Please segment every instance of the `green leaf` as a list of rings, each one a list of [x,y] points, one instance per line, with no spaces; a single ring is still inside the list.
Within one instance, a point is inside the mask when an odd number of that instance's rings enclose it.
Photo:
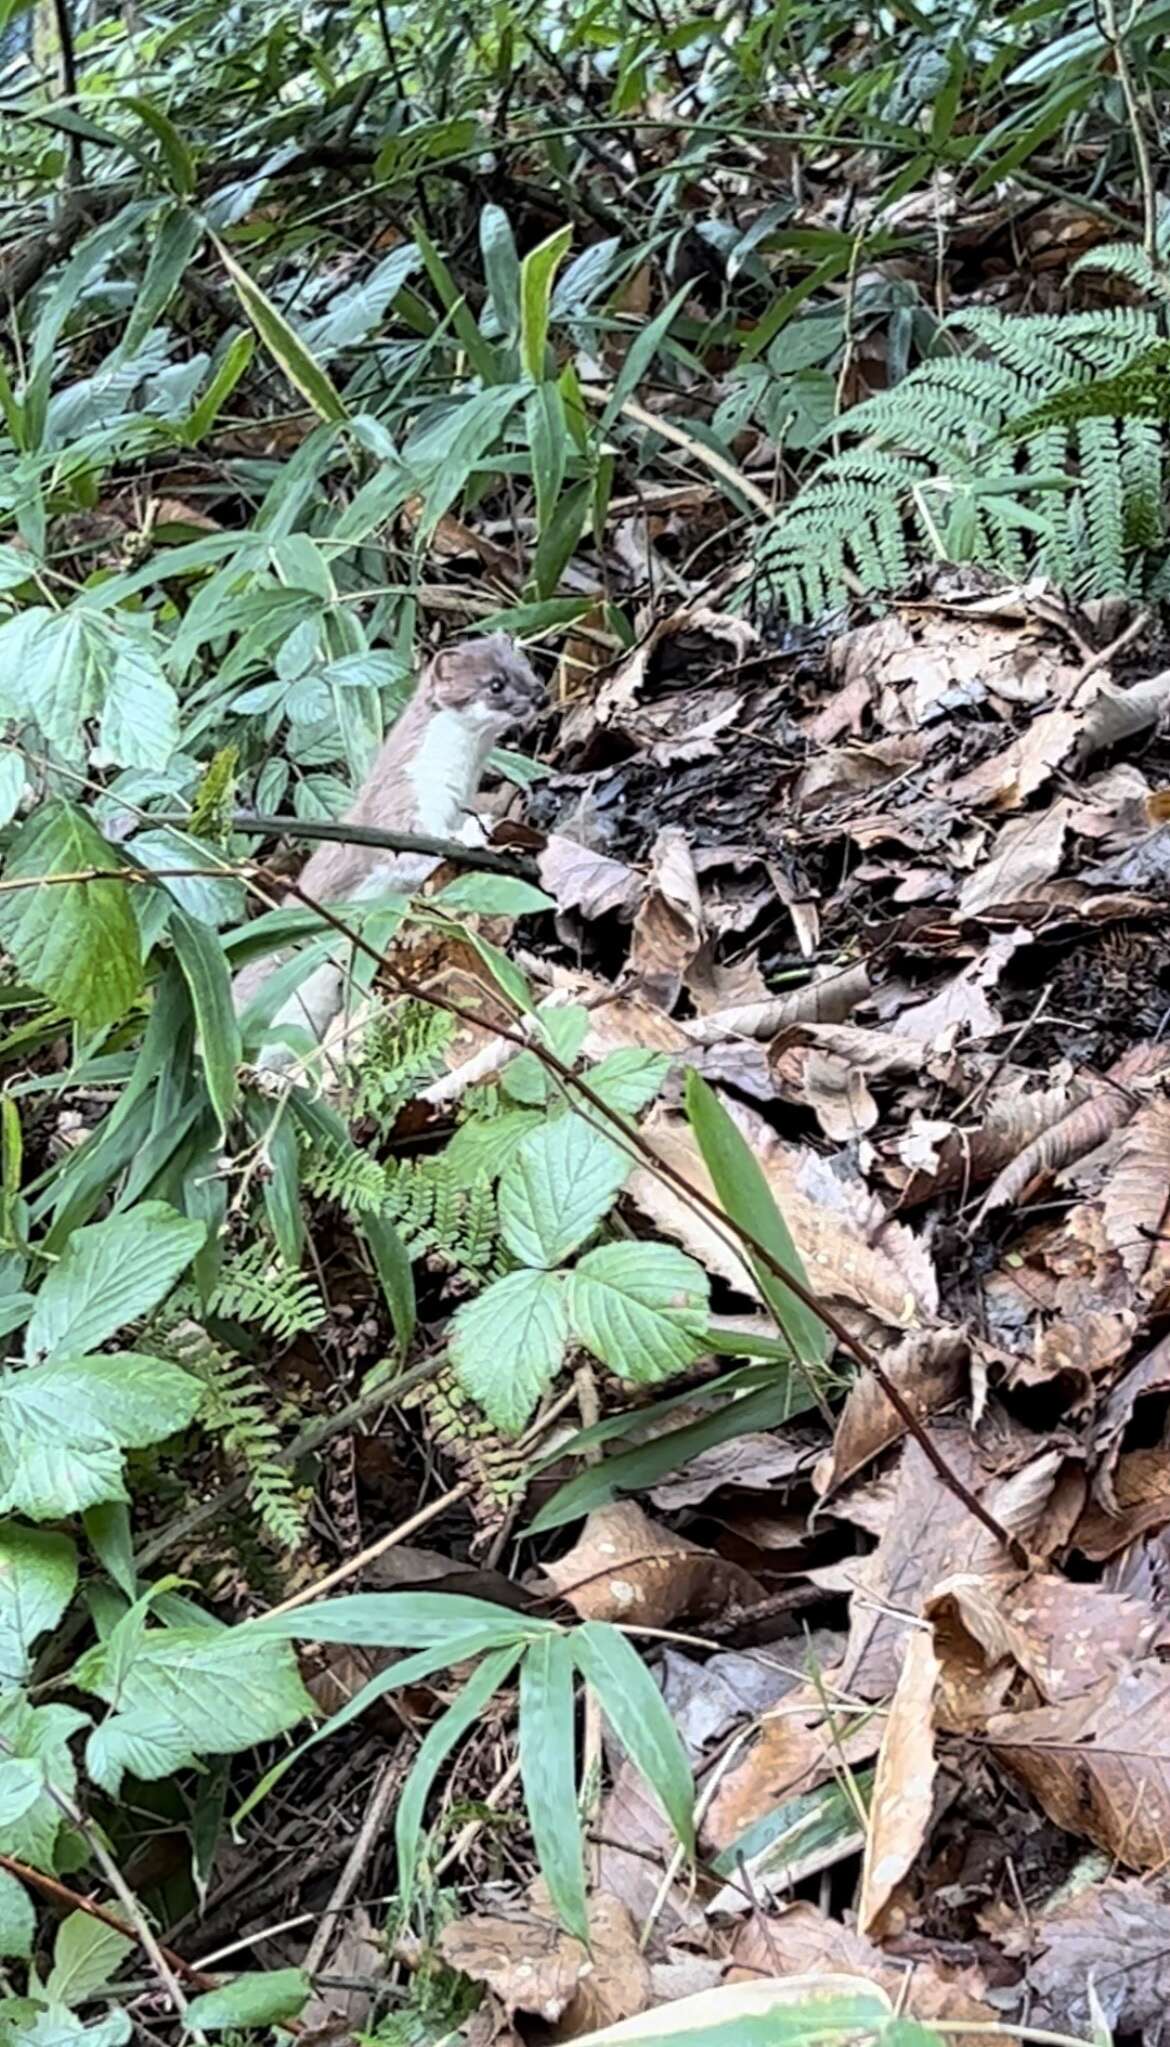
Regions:
[[[395,1823],[399,1909],[405,1917],[409,1910],[428,1794],[442,1764],[465,1733],[481,1719],[490,1700],[506,1680],[522,1653],[520,1645],[510,1645],[488,1653],[453,1703],[427,1731],[401,1793]]]
[[[785,1268],[807,1286],[807,1276],[789,1231],[754,1154],[709,1084],[692,1068],[687,1071],[685,1091],[686,1112],[725,1215],[745,1229]],[[830,1335],[819,1316],[794,1295],[767,1265],[752,1257],[752,1268],[763,1294],[798,1358],[810,1366],[823,1362]]]
[[[126,252],[138,227],[156,209],[155,199],[135,200],[83,239],[54,281],[39,314],[29,358],[24,407],[24,435],[26,447],[39,448],[43,435],[57,341],[65,321],[78,307],[83,287],[115,257]]]
[[[574,1332],[597,1359],[620,1377],[633,1383],[652,1383],[681,1371],[703,1353],[709,1305],[707,1276],[695,1262],[671,1245],[638,1241],[603,1245],[584,1256],[568,1279],[568,1314]]]
[[[222,2031],[226,2029],[268,2027],[296,2018],[312,1996],[312,1981],[302,1969],[286,1968],[280,1970],[243,1973],[226,1986],[202,1993],[190,2001],[184,2016],[184,2030]]]
[[[24,979],[87,1029],[99,1029],[124,1017],[143,987],[137,926],[125,884],[116,880],[52,882],[51,877],[119,867],[122,863],[85,814],[64,803],[52,801],[41,806],[20,829],[5,864],[4,883],[45,877],[45,886],[0,892],[0,944],[8,951]]]
[[[26,766],[23,756],[14,748],[5,746],[0,751],[0,826],[7,826],[16,815],[26,786]]]
[[[483,1631],[487,1639],[482,1646],[495,1646],[502,1640],[524,1639],[552,1629],[552,1622],[521,1616],[489,1602],[462,1595],[430,1592],[426,1593],[371,1593],[347,1595],[304,1607],[286,1615],[274,1615],[246,1623],[247,1632],[290,1639],[385,1648],[428,1648],[453,1639],[458,1632]]]
[[[497,352],[482,334],[439,251],[421,226],[415,225],[414,232],[430,280],[478,377],[488,386],[498,383],[500,374],[500,364]]]
[[[566,224],[535,247],[524,258],[521,267],[520,291],[521,303],[521,356],[524,367],[535,384],[543,381],[550,298],[554,276],[571,242],[572,227]]]
[[[240,1086],[238,1072],[243,1053],[228,964],[218,936],[207,925],[192,918],[176,903],[170,915],[170,933],[176,957],[188,986],[196,1023],[197,1047],[202,1063],[207,1092],[224,1138],[239,1102]]]
[[[42,1870],[52,1870],[54,1848],[64,1815],[50,1793],[54,1790],[71,1800],[76,1787],[76,1770],[69,1743],[87,1723],[87,1716],[73,1708],[58,1704],[34,1708],[23,1694],[15,1691],[0,1697],[0,1740],[4,1745],[0,1764],[0,1810],[11,1814],[0,1825],[4,1851]],[[32,1799],[22,1797],[21,1783],[32,1786]]]
[[[690,1765],[674,1720],[654,1679],[627,1638],[616,1627],[589,1621],[574,1631],[570,1640],[573,1657],[581,1673],[593,1688],[618,1738],[656,1796],[684,1849],[692,1856],[695,1848],[694,1785]]]
[[[164,1202],[146,1201],[127,1212],[72,1232],[62,1255],[49,1272],[38,1293],[26,1340],[26,1355],[31,1363],[54,1352],[80,1357],[97,1350],[126,1323],[140,1319],[160,1303],[203,1243],[205,1224],[185,1218]]]
[[[26,551],[15,546],[5,543],[0,545],[0,594],[6,593],[28,582],[33,578],[38,565],[34,557]]]
[[[508,1435],[519,1434],[560,1367],[568,1332],[563,1283],[558,1275],[540,1271],[519,1271],[496,1281],[456,1312],[451,1325],[450,1359],[457,1378],[499,1430]]]
[[[72,1597],[77,1583],[77,1556],[73,1542],[65,1535],[8,1521],[0,1524],[0,1690],[22,1682],[29,1673],[32,1648],[38,1637],[57,1625]]]
[[[480,210],[479,237],[485,278],[492,307],[502,334],[510,341],[518,335],[520,314],[520,264],[513,232],[507,214],[497,205],[489,203]]]
[[[173,431],[184,446],[194,447],[210,433],[223,406],[248,367],[254,352],[254,337],[250,331],[233,336],[201,398]]]
[[[35,1520],[55,1519],[110,1499],[124,1499],[121,1450],[158,1442],[193,1420],[203,1394],[200,1381],[166,1361],[130,1352],[92,1357],[58,1358],[8,1374],[0,1381],[0,1511],[19,1510]]]
[[[390,1219],[369,1212],[361,1217],[359,1226],[368,1244],[391,1317],[400,1353],[406,1356],[416,1323],[416,1303],[411,1261],[401,1236]]]
[[[165,770],[178,748],[179,715],[177,698],[149,641],[120,631],[112,640],[112,662],[107,675],[105,701],[101,719],[101,748],[111,761],[123,766]]]
[[[128,846],[131,857],[153,872],[187,868],[225,868],[222,877],[217,873],[184,875],[168,871],[160,885],[193,918],[213,927],[236,922],[244,913],[247,894],[241,882],[230,872],[222,850],[190,833],[165,827],[136,834]]]
[[[264,346],[288,379],[324,421],[337,423],[349,419],[348,408],[327,373],[283,315],[216,237],[215,245],[245,311]]]
[[[10,1871],[0,1868],[0,1959],[31,1959],[36,1930],[35,1908],[27,1890]]]
[[[588,1071],[585,1077],[590,1087],[614,1111],[624,1116],[634,1116],[657,1095],[670,1069],[672,1061],[669,1054],[651,1052],[634,1046],[618,1047]]]
[[[101,710],[113,657],[112,643],[96,616],[78,605],[58,613],[33,605],[0,626],[0,668],[4,672],[6,696],[33,721],[68,761],[81,761],[85,754],[85,722]]]
[[[605,436],[620,414],[622,406],[638,386],[690,292],[690,286],[684,284],[656,317],[636,335],[626,355],[599,423],[599,434]]]
[[[526,422],[536,495],[537,535],[543,535],[549,527],[565,475],[569,450],[569,436],[562,398],[556,384],[546,381],[537,386],[526,404]]]
[[[86,1757],[91,1777],[115,1797],[125,1770],[148,1781],[166,1776],[206,1755],[233,1754],[278,1737],[314,1710],[290,1648],[250,1628],[148,1628],[129,1653],[109,1639],[89,1651],[77,1662],[70,1681],[108,1701],[115,1709],[87,1741]]]
[[[166,308],[204,237],[205,222],[184,205],[174,205],[168,209],[152,234],[150,253],[143,279],[117,350],[119,359],[129,359],[135,354]]]
[[[151,100],[143,96],[127,95],[122,103],[134,111],[156,137],[174,189],[181,196],[188,196],[194,191],[196,182],[196,165],[190,150],[167,115]]]
[[[499,1210],[502,1234],[509,1249],[525,1264],[550,1268],[558,1264],[590,1236],[613,1204],[630,1170],[631,1160],[610,1139],[576,1114],[543,1125],[520,1145],[500,1177]]]
[[[78,1910],[69,1914],[60,1924],[55,1941],[53,1966],[45,1987],[48,1999],[71,2008],[96,1996],[107,1987],[126,1957],[137,1946],[134,1940],[110,1927],[86,1912]]]
[[[139,1591],[134,1561],[134,1549],[128,1505],[121,1501],[108,1501],[86,1510],[83,1518],[86,1537],[99,1561],[113,1582],[132,1603],[137,1599]]]
[[[477,914],[518,917],[557,909],[555,900],[526,880],[485,872],[462,875],[444,886],[433,899],[445,910],[458,914]]]
[[[565,1928],[588,1946],[589,1935],[581,1834],[576,1791],[573,1657],[568,1638],[556,1632],[531,1645],[521,1665],[519,1695],[519,1753],[526,1808],[539,1862],[554,1907]]]

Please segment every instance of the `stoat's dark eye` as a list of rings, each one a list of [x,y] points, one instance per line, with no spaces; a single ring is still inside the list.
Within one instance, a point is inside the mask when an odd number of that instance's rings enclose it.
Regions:
[[[499,696],[504,693],[506,686],[505,678],[498,675],[491,678],[488,686],[490,693],[494,696]]]

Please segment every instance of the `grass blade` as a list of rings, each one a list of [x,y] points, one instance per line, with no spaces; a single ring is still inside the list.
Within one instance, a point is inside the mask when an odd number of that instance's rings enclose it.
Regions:
[[[685,1851],[693,1855],[695,1844],[693,1776],[683,1743],[657,1684],[627,1638],[607,1623],[587,1622],[575,1631],[570,1641],[573,1658],[584,1679],[592,1686],[621,1743],[659,1801]]]
[[[565,1928],[587,1944],[588,1924],[581,1832],[577,1805],[573,1684],[574,1660],[568,1637],[552,1633],[531,1644],[521,1667],[519,1750],[525,1801],[540,1865],[554,1907]]]

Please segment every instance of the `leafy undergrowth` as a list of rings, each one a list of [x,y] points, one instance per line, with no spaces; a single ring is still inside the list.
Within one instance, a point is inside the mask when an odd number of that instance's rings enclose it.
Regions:
[[[1170,1073],[1166,228],[1152,170],[1170,9],[754,6],[709,19],[673,6],[217,8],[171,0],[145,18],[0,8],[6,103],[0,469],[0,1052],[0,1645],[0,2047],[302,2032],[397,2047],[622,2039],[710,2046],[1160,2038],[1169,1987]],[[423,890],[323,914],[296,886],[304,849],[346,809],[435,643],[502,629],[521,641],[549,689],[539,726],[496,755],[480,804],[492,849],[450,858]],[[287,994],[318,964],[345,957],[351,1010],[326,1050],[291,1033],[292,1083],[257,1063]],[[231,978],[268,954],[278,968],[237,1017]]]

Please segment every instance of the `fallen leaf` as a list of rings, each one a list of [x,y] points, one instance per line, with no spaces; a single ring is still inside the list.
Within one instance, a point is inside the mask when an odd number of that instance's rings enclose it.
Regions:
[[[1101,1190],[1106,1238],[1118,1253],[1125,1271],[1142,1298],[1155,1298],[1166,1279],[1165,1257],[1157,1255],[1165,1238],[1170,1202],[1170,1101],[1158,1098],[1139,1108],[1122,1136],[1116,1164]]]
[[[956,1401],[966,1381],[969,1344],[960,1331],[940,1329],[913,1333],[883,1355],[882,1366],[918,1419],[923,1420]],[[872,1373],[863,1370],[854,1381],[839,1416],[831,1454],[817,1471],[815,1482],[822,1497],[833,1492],[905,1433],[905,1424]]]
[[[873,1715],[853,1709],[826,1709],[824,1686],[827,1681],[822,1673],[818,1683],[809,1683],[787,1694],[778,1706],[762,1716],[758,1736],[720,1780],[702,1821],[702,1839],[714,1853],[728,1849],[765,1817],[834,1776],[844,1766],[850,1767],[866,1762],[880,1746],[881,1726]]]
[[[668,1012],[674,1008],[687,970],[703,942],[705,928],[698,882],[685,834],[675,827],[660,831],[653,848],[650,873],[643,899],[635,917],[629,964],[630,972],[651,999]]]
[[[617,1502],[589,1514],[575,1546],[562,1557],[544,1564],[546,1575],[580,1618],[665,1627],[684,1616],[698,1616],[735,1605],[747,1608],[763,1597],[763,1589],[751,1574],[705,1550],[651,1519],[634,1502]]]
[[[514,1914],[471,1915],[441,1929],[435,1946],[447,1965],[488,1986],[510,2017],[518,2010],[535,2014],[554,2029],[554,2039],[568,2039],[645,2009],[650,1997],[650,1969],[639,1951],[634,1926],[623,1904],[603,1892],[595,1892],[588,1903],[592,1953],[540,1909],[518,1908]],[[543,1886],[536,1888],[536,1899],[547,1907]]]
[[[1097,2009],[1117,2034],[1156,2040],[1170,2003],[1170,1905],[1136,1880],[1113,1879],[1089,1885],[1021,1928],[1021,1943],[1033,1949],[1026,1980],[1034,2001],[1029,2022],[1044,2028],[1075,2031],[1076,2036],[1092,2037],[1097,2017],[1089,1993],[1092,1984]]]
[[[587,917],[595,918],[614,912],[629,919],[643,896],[644,883],[641,877],[625,864],[563,835],[551,835],[536,858],[541,885],[563,911],[578,909]]]
[[[752,1432],[710,1448],[683,1465],[666,1480],[649,1490],[654,1505],[667,1512],[698,1505],[722,1488],[767,1489],[809,1470],[814,1456],[807,1444],[788,1438]]]
[[[1073,1699],[1023,1712],[994,1714],[987,1723],[987,1739],[997,1760],[1027,1786],[1054,1823],[1072,1833],[1085,1836],[1124,1866],[1137,1869],[1161,1869],[1170,1856],[1170,1672],[1160,1664],[1146,1662],[1110,1675]]]
[[[928,2026],[932,2020],[998,2024],[997,2014],[982,2000],[983,1978],[974,1968],[952,1969],[942,1960],[917,1959],[907,1965],[884,1953],[861,1934],[821,1914],[813,1905],[801,1902],[780,1913],[753,1916],[735,1935],[732,1951],[732,1977],[774,1975],[831,1978],[841,1973],[861,1978],[881,1991],[902,2015]],[[1002,2047],[998,2033],[968,2035],[973,2047]]]
[[[959,911],[962,916],[973,916],[992,908],[1010,905],[1053,876],[1059,867],[1069,822],[1069,804],[1062,798],[1043,812],[1010,821],[1001,828],[988,855],[962,885],[959,894]]]
[[[935,1774],[934,1703],[940,1668],[929,1628],[911,1633],[879,1750],[871,1801],[858,1911],[859,1929],[864,1936],[880,1930],[892,1893],[911,1867],[922,1846],[931,1815]]]

